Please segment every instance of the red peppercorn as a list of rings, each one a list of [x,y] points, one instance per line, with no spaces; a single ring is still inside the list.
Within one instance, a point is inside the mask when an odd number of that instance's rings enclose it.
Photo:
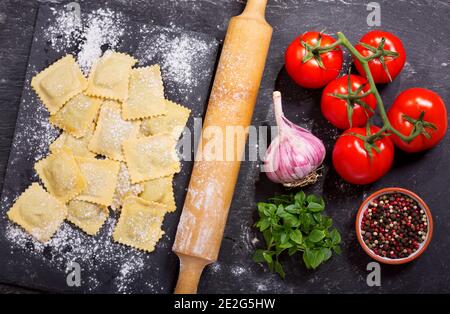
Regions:
[[[361,230],[364,231],[364,240],[373,250],[376,255],[392,258],[403,258],[409,256],[417,250],[425,239],[428,229],[426,222],[426,216],[416,201],[399,193],[383,195],[375,199],[371,202],[370,206],[364,213],[361,222]]]

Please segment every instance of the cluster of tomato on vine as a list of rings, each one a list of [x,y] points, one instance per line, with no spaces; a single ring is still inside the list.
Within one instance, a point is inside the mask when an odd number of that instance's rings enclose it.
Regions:
[[[285,59],[286,69],[291,78],[301,87],[314,89],[323,88],[321,107],[323,115],[333,126],[345,130],[334,146],[332,159],[335,169],[344,180],[354,184],[370,184],[386,174],[393,164],[395,147],[409,153],[420,152],[434,147],[444,138],[448,124],[446,107],[441,97],[433,91],[423,88],[411,88],[400,93],[387,112],[376,84],[387,84],[393,81],[403,70],[406,60],[406,52],[402,41],[392,33],[375,29],[364,35],[354,47],[343,33],[337,33],[337,39],[320,32],[309,31],[296,38],[286,50]],[[343,46],[351,53],[354,65],[358,74],[347,74],[339,77],[343,66]],[[377,127],[371,119],[375,113],[379,114],[383,125]]]

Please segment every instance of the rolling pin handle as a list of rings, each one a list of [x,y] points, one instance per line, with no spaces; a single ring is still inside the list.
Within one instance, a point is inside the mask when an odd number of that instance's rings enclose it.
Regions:
[[[267,0],[248,0],[245,8],[242,14],[243,15],[255,15],[264,17],[267,3]]]
[[[199,281],[205,266],[211,263],[206,260],[182,254],[178,254],[180,261],[180,269],[177,284],[174,293],[177,294],[196,294],[198,286]]]

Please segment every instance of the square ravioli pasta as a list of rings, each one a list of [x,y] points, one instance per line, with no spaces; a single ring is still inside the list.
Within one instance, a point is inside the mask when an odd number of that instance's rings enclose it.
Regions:
[[[30,187],[21,194],[7,214],[8,218],[20,226],[39,241],[43,243],[48,242],[63,222],[67,215],[67,209],[65,205],[47,192],[37,183],[33,183]]]
[[[67,205],[68,213],[67,220],[74,224],[89,235],[96,235],[105,222],[109,215],[108,210],[106,206],[96,204],[84,201],[76,200],[71,200]]]
[[[51,116],[49,120],[52,124],[68,133],[76,138],[80,138],[84,136],[89,132],[92,125],[96,120],[100,106],[101,100],[90,97],[82,94],[78,94],[70,100],[55,114]]]
[[[124,154],[131,178],[132,183],[137,183],[149,180],[167,176],[174,174],[180,171],[180,163],[176,151],[176,142],[170,134],[162,134],[154,136],[148,137],[143,137],[126,141],[124,142],[123,147]]]
[[[113,234],[113,238],[116,242],[141,250],[148,252],[154,251],[156,243],[157,243],[164,233],[161,228],[166,210],[165,206],[161,204],[152,202],[148,202],[140,198],[131,196],[125,199],[120,216],[119,220],[116,226]]]
[[[128,98],[129,80],[132,66],[137,62],[135,59],[128,55],[111,51],[107,51],[94,65],[88,79],[88,85],[85,93],[90,96],[94,96],[114,100],[124,101]]]
[[[63,148],[52,153],[47,157],[39,161],[35,165],[35,169],[47,190],[61,202],[66,203],[84,190],[86,186],[86,182],[83,176],[72,152],[69,148]]]
[[[162,115],[166,113],[166,104],[164,96],[164,89],[159,65],[154,65],[154,66],[132,69],[130,79],[128,99],[122,104],[122,114],[124,119],[129,120],[139,119]]]
[[[50,114],[54,114],[68,101],[73,97],[86,89],[87,85],[87,81],[80,69],[73,56],[68,55],[54,63],[46,69],[42,71],[32,78],[31,85],[50,113]]]
[[[130,176],[127,165],[121,161],[121,165],[118,177],[118,181],[113,199],[113,203],[111,205],[111,209],[114,211],[118,211],[122,206],[124,199],[129,196],[138,196],[143,190],[142,184],[132,184]]]
[[[101,108],[96,128],[88,146],[89,150],[96,153],[118,161],[123,161],[122,144],[125,140],[135,138],[138,136],[140,127],[140,121],[126,121],[122,119],[120,104],[115,101],[104,101]]]
[[[165,99],[166,105],[166,109],[167,111],[165,115],[156,117],[149,118],[144,120],[141,127],[142,133],[147,136],[154,135],[162,133],[171,133],[174,138],[178,140],[181,135],[188,120],[191,111],[187,108]]]
[[[120,163],[112,160],[102,160],[93,158],[75,157],[80,168],[81,172],[85,178],[87,183],[86,188],[74,199],[90,202],[101,205],[111,206],[118,178]]]
[[[97,155],[88,149],[88,143],[89,143],[93,133],[94,125],[92,124],[87,134],[81,138],[76,138],[66,132],[62,132],[56,140],[50,144],[50,152],[54,152],[64,147],[71,149],[74,156],[83,157],[94,157]]]
[[[174,212],[176,209],[176,207],[173,190],[173,175],[166,177],[160,178],[147,181],[143,183],[144,188],[142,194],[141,192],[140,197],[148,201],[157,202],[163,204],[167,207],[167,212]]]

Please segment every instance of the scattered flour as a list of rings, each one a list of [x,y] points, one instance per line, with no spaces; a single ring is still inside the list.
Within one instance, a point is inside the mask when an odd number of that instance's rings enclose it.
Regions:
[[[125,17],[120,13],[107,8],[102,8],[86,14],[82,14],[81,21],[71,11],[52,9],[54,16],[53,21],[43,34],[45,38],[56,52],[63,52],[76,44],[79,51],[77,55],[77,59],[80,66],[85,73],[88,73],[93,62],[101,56],[103,50],[116,48],[125,32]]]
[[[44,33],[44,37],[49,43],[53,49],[57,52],[62,52],[73,45],[74,41],[78,41],[80,39],[81,31],[82,27],[81,22],[74,14],[75,13],[65,10],[58,10],[54,8],[51,8],[54,18],[53,22],[48,26]]]
[[[134,282],[136,274],[143,268],[144,262],[142,258],[138,257],[139,258],[132,259],[125,262],[120,268],[119,275],[115,278],[115,282],[118,292],[122,293],[131,292],[128,289],[130,283]]]
[[[257,288],[257,292],[265,292],[269,290],[267,286],[265,284],[259,283],[256,288]]]
[[[140,65],[146,64],[158,58],[163,74],[164,80],[174,84],[179,88],[181,94],[189,94],[193,92],[194,88],[198,86],[205,75],[209,75],[211,73],[204,73],[204,68],[202,62],[209,60],[208,56],[214,47],[214,42],[208,42],[185,33],[177,34],[170,32],[164,32],[161,28],[161,32],[154,33],[154,27],[148,27],[144,24],[140,31],[143,36],[144,40],[139,46],[134,55],[140,60]]]
[[[123,16],[119,13],[114,12],[109,9],[100,9],[95,12],[88,14],[86,26],[83,33],[85,38],[80,51],[77,60],[84,72],[88,72],[94,60],[98,59],[101,55],[103,46],[108,45],[108,49],[115,49],[124,33]]]
[[[24,113],[25,116],[18,123],[17,128],[21,128],[23,132],[17,133],[11,148],[17,151],[15,155],[21,158],[25,155],[32,157],[34,163],[47,155],[50,143],[51,143],[56,139],[60,132],[49,123],[48,112],[44,107],[36,103],[38,99],[34,98],[36,101],[30,102],[23,102],[21,105],[21,109]],[[25,83],[24,93],[32,93],[29,82]],[[11,162],[11,166],[20,161],[12,159]],[[32,124],[27,122],[32,119],[36,122]],[[32,118],[28,116],[32,114]]]
[[[65,270],[68,262],[71,261],[79,263],[82,271],[87,269],[91,274],[108,268],[112,265],[118,264],[119,270],[118,276],[114,278],[114,285],[118,292],[124,293],[129,292],[129,285],[133,283],[138,275],[143,270],[145,253],[129,249],[118,245],[112,242],[112,235],[116,222],[116,218],[108,218],[99,235],[95,237],[88,236],[69,223],[65,222],[50,241],[45,244],[40,243],[36,241],[19,227],[12,224],[7,224],[5,235],[6,239],[11,242],[14,246],[28,251],[31,255],[45,258],[46,262],[50,264],[61,271]],[[99,279],[94,276],[82,276],[82,279],[87,281],[86,284],[90,291],[95,290],[99,284]]]
[[[243,275],[246,271],[246,269],[244,267],[240,266],[234,266],[233,268],[232,266],[231,273],[235,276],[239,276]]]
[[[216,262],[208,266],[210,271],[214,273],[216,273],[220,271],[222,267],[221,267],[220,263],[216,261]]]

